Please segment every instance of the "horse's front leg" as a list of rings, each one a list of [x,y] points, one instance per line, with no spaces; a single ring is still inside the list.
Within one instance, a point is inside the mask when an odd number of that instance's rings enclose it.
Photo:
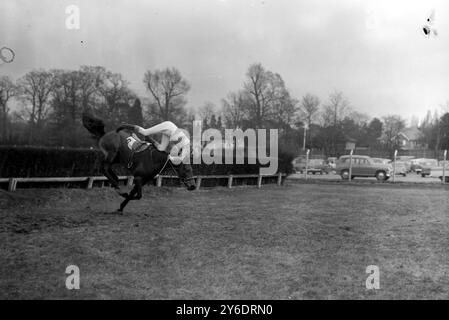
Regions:
[[[128,193],[120,191],[119,180],[118,176],[115,173],[112,169],[112,165],[107,161],[103,161],[103,173],[107,178],[113,188],[116,189],[120,196],[125,197],[125,199],[128,195]]]
[[[142,195],[142,178],[140,177],[135,177],[134,180],[134,186],[128,196],[126,196],[124,201],[120,204],[120,208],[118,210],[119,213],[123,213],[123,210],[130,200],[137,200],[141,199]]]

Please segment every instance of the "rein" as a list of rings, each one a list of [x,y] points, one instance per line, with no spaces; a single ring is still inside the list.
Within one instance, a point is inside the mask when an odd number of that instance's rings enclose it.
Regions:
[[[170,159],[167,155],[167,159],[164,165],[157,175],[155,176],[158,176],[162,173]],[[172,167],[175,171],[177,173],[175,169],[173,168],[173,164]]]
[[[167,165],[167,163],[170,163],[171,168],[173,169],[176,174],[180,179],[182,183],[186,184],[186,181],[194,179],[194,177],[188,178],[182,178],[180,177],[178,172],[170,160],[170,158],[171,157],[167,156],[167,159],[164,165],[157,175],[155,176],[159,176],[163,171]]]

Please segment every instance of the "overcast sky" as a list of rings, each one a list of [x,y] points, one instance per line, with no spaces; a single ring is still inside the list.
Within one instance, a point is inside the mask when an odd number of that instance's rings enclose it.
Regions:
[[[435,109],[449,100],[449,1],[398,1],[308,0],[304,1],[284,0],[88,0],[0,0],[0,45],[15,49],[16,57],[14,63],[0,65],[0,73],[17,78],[34,68],[77,68],[81,65],[102,65],[112,71],[122,73],[139,95],[148,96],[142,82],[144,71],[174,66],[179,69],[192,86],[187,98],[189,107],[201,106],[209,100],[218,106],[227,93],[241,88],[250,63],[261,62],[265,68],[281,75],[295,98],[299,98],[309,92],[318,95],[324,103],[332,90],[341,90],[356,110],[376,116],[394,113],[409,119],[413,115],[422,117],[428,109]],[[65,8],[71,3],[80,7],[81,30],[67,30]],[[436,12],[435,27],[440,35],[430,38],[424,37],[420,29],[433,8]]]

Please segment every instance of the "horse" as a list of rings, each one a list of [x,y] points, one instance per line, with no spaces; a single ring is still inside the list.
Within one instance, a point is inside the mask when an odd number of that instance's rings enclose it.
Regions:
[[[173,168],[187,189],[192,192],[196,187],[192,167],[188,164],[182,162],[176,165],[171,163],[168,152],[159,151],[156,147],[154,143],[139,143],[139,147],[142,147],[143,151],[137,151],[131,150],[128,144],[133,134],[126,126],[122,126],[113,131],[105,132],[105,125],[102,120],[84,111],[82,118],[83,125],[93,136],[97,140],[98,146],[104,156],[101,169],[113,188],[116,189],[120,196],[125,198],[117,211],[122,214],[125,207],[130,200],[138,200],[142,198],[142,187],[163,171],[169,165]],[[119,179],[111,167],[115,164],[125,165],[134,177],[134,185],[129,193],[123,191],[119,186]],[[152,141],[150,137],[145,137],[149,140]]]

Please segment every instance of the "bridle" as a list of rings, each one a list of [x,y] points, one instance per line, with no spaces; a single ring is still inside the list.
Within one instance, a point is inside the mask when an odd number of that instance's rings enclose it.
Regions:
[[[157,175],[158,176],[161,174],[166,167],[168,163],[169,163],[171,167],[176,174],[179,178],[183,184],[187,186],[187,182],[190,180],[194,180],[195,179],[193,176],[188,178],[181,178],[178,171],[176,169],[172,162],[171,163],[170,158],[171,157],[167,156],[167,159],[164,165]]]

